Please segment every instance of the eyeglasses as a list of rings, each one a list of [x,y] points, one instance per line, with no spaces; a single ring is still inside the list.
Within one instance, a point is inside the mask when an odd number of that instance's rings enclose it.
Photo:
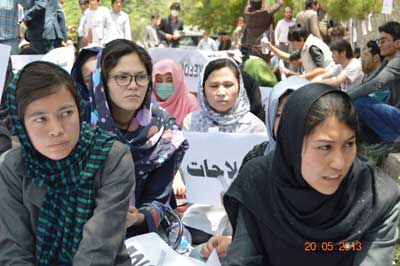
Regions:
[[[118,74],[110,77],[113,78],[119,87],[120,86],[127,86],[131,84],[133,77],[137,86],[143,87],[148,85],[150,80],[150,76],[145,74],[132,75],[128,74]]]
[[[386,38],[379,38],[381,39],[377,39],[376,42],[378,45],[382,45],[389,42],[390,42],[394,41]]]

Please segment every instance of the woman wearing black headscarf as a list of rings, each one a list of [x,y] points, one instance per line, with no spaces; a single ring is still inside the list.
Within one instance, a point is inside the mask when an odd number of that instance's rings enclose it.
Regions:
[[[309,84],[292,93],[287,101],[282,114],[275,150],[264,157],[255,158],[247,163],[224,197],[224,204],[234,229],[234,238],[223,265],[309,265],[374,265],[387,266],[391,265],[396,236],[396,227],[399,214],[400,189],[395,182],[381,171],[356,157],[356,138],[358,131],[358,123],[356,113],[349,97],[344,93],[322,84]]]

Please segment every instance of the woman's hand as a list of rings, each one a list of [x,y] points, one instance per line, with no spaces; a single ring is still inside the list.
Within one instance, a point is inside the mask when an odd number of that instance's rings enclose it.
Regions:
[[[186,198],[186,187],[179,172],[180,171],[178,171],[173,180],[173,184],[172,185],[174,195],[178,196],[176,197],[179,198]]]
[[[143,223],[145,218],[144,215],[145,214],[140,213],[138,209],[137,208],[133,206],[129,206],[128,212],[127,215],[127,228],[132,226],[135,225],[139,225]]]
[[[212,236],[208,241],[203,247],[200,252],[204,258],[208,259],[213,249],[217,249],[216,250],[218,257],[225,257],[227,254],[227,250],[232,241],[232,237],[230,236]]]

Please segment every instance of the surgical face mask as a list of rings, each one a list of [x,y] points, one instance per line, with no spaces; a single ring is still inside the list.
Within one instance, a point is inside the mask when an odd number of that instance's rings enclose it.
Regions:
[[[172,95],[174,91],[173,84],[171,83],[157,83],[155,87],[155,91],[157,96],[162,100],[166,100]]]
[[[175,10],[171,10],[171,16],[177,17],[179,13],[179,11]]]

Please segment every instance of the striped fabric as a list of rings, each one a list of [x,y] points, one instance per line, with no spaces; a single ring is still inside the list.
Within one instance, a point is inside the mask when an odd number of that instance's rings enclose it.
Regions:
[[[67,158],[56,161],[48,159],[35,150],[29,139],[18,115],[15,97],[16,89],[16,81],[19,75],[17,75],[9,88],[7,95],[11,124],[22,145],[22,157],[27,170],[27,174],[32,178],[33,182],[46,191],[46,195],[39,212],[38,225],[36,229],[36,257],[38,266],[59,265],[72,265],[74,256],[78,249],[82,236],[82,230],[84,225],[92,215],[95,203],[94,177],[97,171],[102,167],[116,138],[101,130],[92,128],[85,122],[81,123],[80,137],[76,146]]]
[[[15,0],[1,0],[0,3],[0,40],[5,40],[14,39],[18,37],[18,14],[17,1]]]

